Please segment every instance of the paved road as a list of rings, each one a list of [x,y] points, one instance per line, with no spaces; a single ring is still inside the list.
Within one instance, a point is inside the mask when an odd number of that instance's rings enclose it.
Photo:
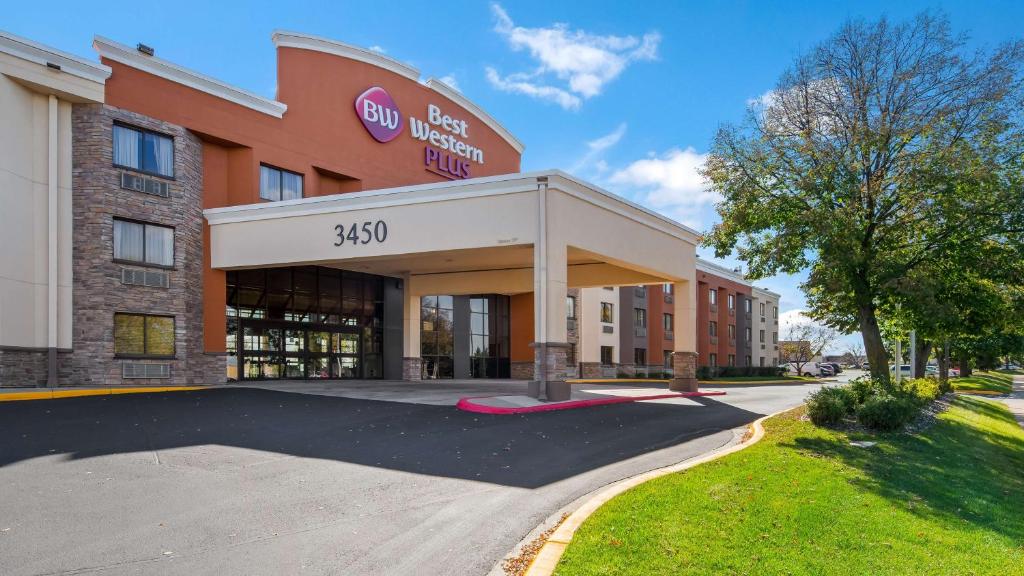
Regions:
[[[515,416],[476,415],[443,406],[317,396],[256,389],[230,389],[0,403],[0,573],[7,575],[66,573],[141,574],[484,574],[531,529],[574,499],[618,479],[682,460],[729,442],[734,427],[801,401],[812,386],[729,387],[729,395],[679,404],[654,402]]]

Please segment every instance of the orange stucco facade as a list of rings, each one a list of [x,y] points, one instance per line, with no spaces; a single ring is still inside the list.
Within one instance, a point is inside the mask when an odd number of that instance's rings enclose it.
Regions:
[[[445,181],[445,177],[425,168],[425,143],[410,136],[409,116],[426,121],[428,105],[438,106],[444,114],[466,121],[468,127],[463,142],[484,151],[484,163],[470,162],[472,178],[519,172],[521,152],[476,114],[420,82],[379,66],[333,54],[300,48],[279,47],[277,53],[278,101],[288,106],[280,118],[105,57],[101,61],[113,70],[106,84],[106,104],[182,126],[196,134],[203,141],[203,208],[259,203],[259,167],[264,164],[303,175],[303,196],[308,197]],[[355,109],[355,100],[362,92],[377,85],[389,93],[406,119],[402,134],[387,143],[377,142],[364,127]],[[209,227],[204,228],[204,347],[207,352],[225,352],[225,272],[210,268]],[[515,318],[514,326],[525,323]]]

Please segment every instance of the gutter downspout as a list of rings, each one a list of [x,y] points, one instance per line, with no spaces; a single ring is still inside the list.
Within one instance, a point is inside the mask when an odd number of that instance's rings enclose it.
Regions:
[[[48,253],[47,264],[48,268],[47,277],[47,387],[57,387],[57,377],[58,286],[58,164],[58,99],[52,93],[48,98],[48,167],[47,190]]]

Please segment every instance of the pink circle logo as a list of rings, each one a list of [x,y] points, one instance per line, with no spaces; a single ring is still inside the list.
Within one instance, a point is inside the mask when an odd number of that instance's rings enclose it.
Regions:
[[[378,141],[384,143],[391,141],[401,133],[403,126],[403,119],[398,107],[390,96],[383,88],[374,86],[370,88],[361,94],[355,101],[355,108],[358,116],[369,133]]]

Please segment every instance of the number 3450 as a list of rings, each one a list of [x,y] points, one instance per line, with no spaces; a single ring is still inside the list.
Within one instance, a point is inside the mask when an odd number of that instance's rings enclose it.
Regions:
[[[369,244],[372,240],[381,243],[386,240],[388,231],[386,223],[381,220],[374,222],[363,222],[360,227],[359,223],[354,223],[346,231],[346,226],[342,224],[335,225],[337,239],[334,243],[334,246],[341,246],[348,242],[354,245],[361,244]]]

